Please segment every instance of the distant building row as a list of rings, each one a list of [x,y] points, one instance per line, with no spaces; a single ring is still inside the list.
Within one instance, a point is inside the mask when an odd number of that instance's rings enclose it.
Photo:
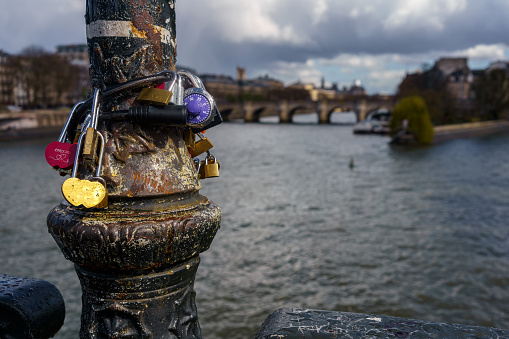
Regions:
[[[337,84],[334,84],[330,87],[326,87],[323,79],[320,87],[316,87],[313,83],[304,83],[300,81],[285,87],[283,82],[272,78],[267,75],[258,77],[254,79],[246,79],[245,73],[245,69],[237,67],[237,78],[233,80],[232,76],[203,74],[200,76],[208,91],[210,91],[217,101],[228,101],[247,100],[270,101],[284,99],[317,101],[321,99],[340,99],[353,96],[365,96],[366,92],[359,81],[349,87],[338,88]]]
[[[476,119],[485,113],[486,108],[501,110],[505,107],[492,107],[494,103],[490,103],[490,95],[495,95],[494,91],[499,91],[499,98],[509,104],[509,61],[497,61],[490,64],[486,69],[478,70],[469,69],[467,57],[451,58],[444,57],[437,60],[430,69],[408,74],[399,85],[399,94],[409,94],[416,90],[427,94],[428,101],[437,101],[438,95],[431,99],[430,92],[446,94],[440,100],[449,101],[439,109],[449,110],[456,120]],[[494,88],[489,88],[489,83],[494,83],[494,73],[502,76],[502,81]]]
[[[0,105],[6,106],[11,105],[30,108],[44,106],[71,105],[76,102],[82,100],[87,88],[90,84],[88,72],[89,64],[88,49],[87,45],[63,45],[58,47],[53,55],[57,56],[74,67],[74,72],[78,72],[76,83],[68,87],[65,92],[55,89],[51,85],[59,82],[54,79],[37,79],[17,73],[13,69],[12,59],[24,60],[21,56],[10,55],[0,50]],[[283,82],[271,78],[267,75],[252,79],[246,79],[245,69],[237,67],[237,79],[225,75],[199,74],[207,89],[218,102],[237,101],[247,100],[252,101],[271,101],[284,99],[299,100],[339,99],[349,96],[365,96],[366,92],[359,82],[349,87],[338,88],[337,83],[327,88],[322,80],[321,86],[316,88],[315,84],[298,82],[286,87]],[[23,72],[29,73],[32,68],[29,64],[28,57],[22,63]],[[33,80],[45,83],[44,87],[33,85]],[[41,72],[49,78],[50,72]],[[46,92],[40,95],[41,88]]]
[[[65,105],[71,105],[82,99],[84,90],[90,86],[88,71],[89,66],[87,45],[68,45],[57,47],[56,53],[47,53],[37,49],[29,52],[25,55],[10,55],[0,50],[0,106],[13,106],[25,108],[50,107]]]

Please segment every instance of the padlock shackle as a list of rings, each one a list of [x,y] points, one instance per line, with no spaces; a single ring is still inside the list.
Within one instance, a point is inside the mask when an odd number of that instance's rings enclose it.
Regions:
[[[79,107],[86,101],[82,101],[77,103],[72,107],[72,108],[70,113],[63,127],[58,139],[59,142],[65,142],[65,140],[67,136],[69,126],[76,111],[78,107]]]
[[[82,144],[83,139],[86,134],[87,133],[81,133],[78,140],[76,153],[73,167],[71,175],[71,178],[76,178],[77,173],[77,169],[79,165],[79,161]]]
[[[99,102],[100,103],[110,100],[114,98],[121,99],[126,99],[133,96],[143,88],[149,86],[159,85],[165,82],[170,82],[174,83],[176,80],[176,73],[171,70],[165,70],[149,76],[143,77],[115,85],[108,88],[103,91]],[[73,140],[75,135],[74,131],[88,109],[92,108],[94,97],[90,97],[81,104],[76,110],[69,122],[68,126],[68,130],[72,131],[74,134],[67,133],[66,140]]]
[[[201,88],[201,89],[205,90],[205,88],[200,78],[190,72],[185,70],[182,70],[177,72],[178,75],[186,77],[191,83],[193,87]]]
[[[91,118],[90,127],[97,129],[99,115],[100,99],[100,89],[96,88],[94,92],[92,107]]]
[[[101,132],[98,131],[98,135],[101,140],[101,146],[100,151],[97,168],[96,173],[96,177],[100,177],[101,172],[102,168],[103,157],[104,153],[105,145],[105,141],[104,137]]]
[[[72,178],[76,178],[77,173],[77,169],[79,165],[79,159],[82,146],[84,137],[86,136],[86,132],[81,134],[78,140],[76,153],[75,157],[74,164],[71,175]],[[97,132],[98,135],[101,140],[101,145],[97,168],[96,173],[96,177],[99,177],[101,172],[104,152],[105,145],[105,141],[104,137],[101,132]],[[89,126],[85,126],[85,130],[87,127]]]

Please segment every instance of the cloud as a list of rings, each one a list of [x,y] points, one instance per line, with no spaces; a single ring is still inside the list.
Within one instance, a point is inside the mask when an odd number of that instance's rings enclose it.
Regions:
[[[53,50],[55,46],[60,44],[81,43],[86,42],[84,13],[85,15],[85,2],[81,0],[46,0],[42,6],[39,1],[33,0],[17,0],[15,1],[4,1],[0,2],[0,30],[2,33],[0,36],[0,48],[12,53],[18,53],[24,48],[32,45],[36,45],[44,47],[48,50]]]
[[[370,83],[369,76],[377,77],[376,84],[395,78],[394,72],[412,70],[424,63],[433,63],[436,58],[443,56],[466,56],[473,60],[482,61],[507,58],[509,38],[509,2],[501,0],[340,0],[263,0],[251,1],[219,0],[176,0],[178,48],[178,63],[194,68],[199,72],[234,75],[236,66],[246,67],[248,77],[258,76],[260,71],[283,77],[285,81],[326,77],[328,81],[351,82],[353,78],[362,78],[365,85]],[[0,48],[15,54],[25,47],[35,44],[51,49],[58,44],[86,42],[84,20],[85,0],[46,0],[43,7],[38,0],[0,1],[0,28],[4,34],[0,35]]]
[[[508,49],[508,45],[502,44],[497,44],[491,45],[481,44],[463,50],[452,53],[451,55],[456,56],[464,56],[470,59],[475,60],[493,60],[491,61],[501,60],[505,58],[505,53]]]
[[[377,93],[392,94],[396,92],[397,86],[402,80],[405,76],[406,72],[403,70],[385,70],[379,71],[370,72],[366,82],[364,85],[371,93]]]
[[[299,81],[303,83],[317,83],[323,75],[316,67],[314,60],[308,60],[304,63],[294,62],[288,63],[282,62],[278,62],[272,65],[274,71],[269,73],[274,77],[282,80],[286,82],[286,86]],[[260,75],[264,73],[258,71]]]
[[[444,30],[447,18],[452,15],[457,15],[466,8],[466,0],[444,0],[440,1],[428,0],[415,0],[409,1],[399,0],[393,2],[393,6],[394,10],[383,23],[384,28],[389,31],[394,30],[406,29],[409,27],[421,27],[425,29],[430,29],[434,31],[440,32]]]

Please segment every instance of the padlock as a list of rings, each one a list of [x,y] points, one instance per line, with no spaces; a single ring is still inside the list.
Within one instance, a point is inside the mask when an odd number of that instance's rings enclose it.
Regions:
[[[205,179],[205,162],[207,161],[203,160],[202,160],[198,169],[198,176],[200,180]]]
[[[204,165],[205,161],[204,160],[200,162],[199,158],[194,158],[193,160],[196,171],[197,171],[198,179],[203,179],[205,178],[204,171]]]
[[[100,177],[105,144],[103,135],[98,132],[98,137],[101,143],[101,148],[98,160],[98,164],[95,176],[89,179],[81,179],[77,178],[77,169],[79,165],[79,155],[85,134],[81,134],[77,147],[77,151],[74,165],[71,177],[64,182],[61,189],[64,197],[70,204],[77,207],[82,205],[86,208],[104,208],[107,206],[108,198],[108,194],[105,180],[101,177]]]
[[[168,105],[171,99],[172,95],[171,91],[159,88],[143,88],[135,100],[141,102],[148,104],[165,106]]]
[[[100,96],[100,92],[99,88],[95,88],[94,97],[93,101],[90,124],[86,130],[86,133],[83,146],[82,157],[83,160],[93,163],[96,163],[97,159],[97,155],[99,132],[98,134],[97,128],[99,117],[99,112],[100,106],[99,102]]]
[[[219,170],[220,166],[218,161],[216,160],[214,156],[209,154],[206,158],[205,160],[204,169],[204,174],[205,178],[218,177],[219,177]]]
[[[191,156],[195,157],[208,151],[214,146],[210,140],[206,137],[202,137],[201,133],[196,134],[199,136],[200,140],[196,141],[194,149],[190,152]]]
[[[190,128],[186,128],[183,133],[183,138],[187,148],[190,154],[193,154],[195,146],[195,135],[191,130]]]
[[[58,170],[67,170],[71,169],[74,163],[76,152],[77,145],[73,143],[67,143],[66,140],[67,138],[69,125],[77,108],[84,102],[80,102],[75,104],[70,113],[64,125],[57,141],[51,142],[46,148],[45,153],[45,157],[49,165]]]

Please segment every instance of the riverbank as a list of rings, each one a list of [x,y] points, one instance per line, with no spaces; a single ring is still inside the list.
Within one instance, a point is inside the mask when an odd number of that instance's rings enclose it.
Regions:
[[[32,111],[24,111],[20,112],[0,113],[0,141],[9,141],[29,139],[36,139],[49,137],[53,137],[57,138],[68,116],[68,111],[64,110],[36,110]]]
[[[0,131],[0,141],[11,141],[31,139],[38,139],[54,137],[56,141],[61,131],[61,128],[49,127],[39,128],[15,129],[11,129],[3,131]]]
[[[505,120],[497,120],[495,121],[490,121],[470,123],[457,124],[438,126],[434,127],[434,138],[433,143],[435,144],[454,139],[477,137],[505,132],[509,132],[509,121]]]
[[[477,137],[500,133],[509,132],[509,120],[498,120],[494,121],[490,121],[434,126],[434,137],[433,144],[455,139]],[[30,122],[19,126],[15,124],[11,128],[3,129],[0,128],[0,141],[10,141],[28,139],[35,139],[53,137],[57,138],[61,130],[65,116],[59,113],[60,119],[48,119],[44,123],[45,127],[32,127],[32,125],[36,126],[40,124],[36,119],[36,115],[23,119]],[[401,136],[399,142],[394,142],[394,144],[410,144],[415,141],[410,136]],[[12,121],[18,119],[10,119],[3,117],[4,122]],[[44,116],[49,116],[46,111],[42,111],[38,114],[45,113]],[[54,111],[53,114],[48,114],[55,116]]]
[[[456,124],[436,126],[434,128],[434,133],[433,144],[441,143],[450,140],[465,138],[472,138],[509,132],[509,120],[497,120],[495,121],[489,121],[469,123]],[[419,143],[411,133],[400,133],[393,138],[390,142],[391,145],[417,145]]]

